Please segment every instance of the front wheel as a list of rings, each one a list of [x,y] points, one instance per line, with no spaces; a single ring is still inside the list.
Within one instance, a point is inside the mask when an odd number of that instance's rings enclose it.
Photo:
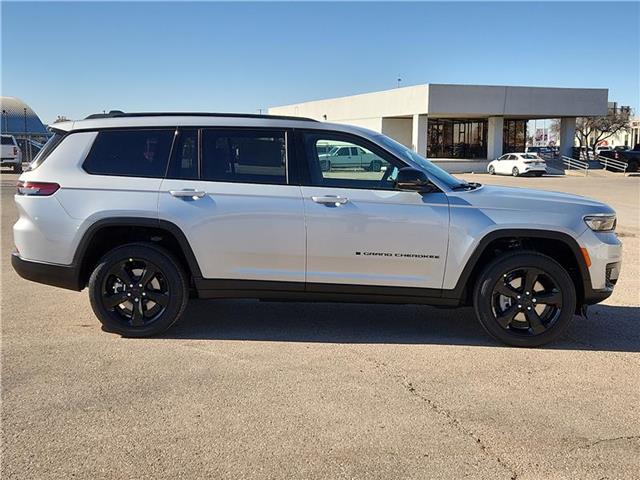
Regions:
[[[574,283],[565,269],[557,262],[548,256],[535,252],[520,251],[504,255],[493,260],[484,270],[474,288],[474,306],[478,320],[488,333],[497,339],[512,346],[527,347],[539,346],[555,340],[565,332],[575,314],[577,298]]]
[[[512,172],[512,176],[517,177],[519,176],[519,169],[517,167],[513,167]]]
[[[379,160],[373,160],[372,162],[371,160],[369,167],[369,171],[374,172],[380,172],[382,168],[382,162]]]
[[[88,285],[91,305],[94,312],[103,325],[104,329],[128,337],[145,337],[163,332],[176,322],[185,309],[188,298],[188,284],[186,276],[179,264],[169,252],[154,245],[141,243],[132,243],[115,248],[102,257],[92,274]]]
[[[489,166],[488,172],[490,175],[494,175],[495,174],[495,170],[494,166]]]

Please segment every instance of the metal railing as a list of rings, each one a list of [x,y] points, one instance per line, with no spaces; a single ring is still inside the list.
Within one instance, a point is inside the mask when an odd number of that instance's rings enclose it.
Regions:
[[[565,156],[561,156],[561,159],[565,167],[569,170],[579,170],[584,172],[585,176],[588,175],[589,167],[588,162],[582,160],[578,160],[571,157]]]
[[[614,159],[600,155],[597,158],[598,160],[605,170],[613,170],[625,173],[628,166],[627,162],[622,161],[617,159]]]

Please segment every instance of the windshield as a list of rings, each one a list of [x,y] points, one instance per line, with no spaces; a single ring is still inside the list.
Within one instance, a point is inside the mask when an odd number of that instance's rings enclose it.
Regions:
[[[449,188],[454,188],[461,185],[465,185],[468,183],[456,178],[412,150],[390,138],[383,135],[379,135],[374,138],[382,145],[385,146],[388,150],[409,163],[413,166],[424,171]]]

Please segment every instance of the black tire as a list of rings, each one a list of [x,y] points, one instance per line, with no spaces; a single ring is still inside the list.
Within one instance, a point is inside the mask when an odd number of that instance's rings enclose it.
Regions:
[[[518,177],[520,173],[519,174],[519,169],[517,167],[513,167],[512,172],[512,176],[517,177]]]
[[[372,160],[370,163],[369,167],[369,171],[374,172],[380,172],[382,168],[382,162],[379,160]]]
[[[627,167],[626,172],[630,172],[633,173],[638,172],[639,162],[636,160],[632,160],[628,162],[628,166]]]
[[[537,177],[541,177],[543,176],[543,172],[536,172],[533,174]]]
[[[188,301],[188,279],[177,260],[167,251],[157,246],[144,243],[131,243],[113,249],[101,258],[91,276],[88,284],[90,301],[93,311],[103,325],[104,330],[128,337],[145,337],[161,333],[173,325],[183,313]],[[118,299],[123,302],[114,304]]]
[[[17,164],[13,166],[13,172],[16,173],[22,173],[23,171],[22,164]]]
[[[505,254],[491,261],[481,274],[474,288],[473,302],[477,318],[486,331],[495,338],[509,345],[520,347],[536,347],[550,342],[561,336],[566,330],[574,316],[577,301],[574,283],[564,267],[548,256],[533,251],[521,251]],[[526,280],[534,286],[529,289]]]
[[[489,165],[488,172],[490,175],[494,175],[495,174],[495,170],[494,166],[490,166]]]

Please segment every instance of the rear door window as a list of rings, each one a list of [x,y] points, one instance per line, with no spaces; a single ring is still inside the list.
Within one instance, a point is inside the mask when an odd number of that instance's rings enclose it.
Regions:
[[[95,140],[91,150],[84,163],[83,167],[89,174],[161,178],[165,176],[175,129],[133,129],[131,130],[105,130],[100,132]]]
[[[202,154],[201,179],[211,181],[242,183],[287,184],[287,154],[285,132],[280,130],[247,130],[207,129],[202,131]]]

